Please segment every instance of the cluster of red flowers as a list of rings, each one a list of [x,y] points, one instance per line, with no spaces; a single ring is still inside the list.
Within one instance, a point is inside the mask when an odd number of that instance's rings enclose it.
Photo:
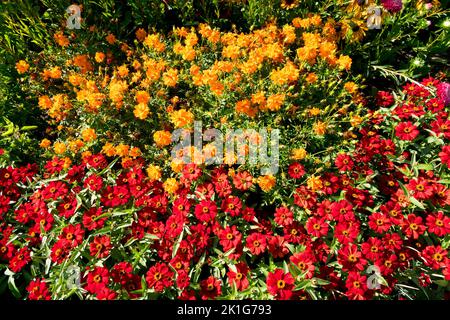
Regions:
[[[220,296],[257,298],[296,299],[300,298],[367,299],[377,297],[397,297],[403,285],[429,287],[440,293],[439,280],[450,280],[450,263],[447,238],[450,231],[448,175],[450,164],[450,127],[446,106],[441,98],[435,98],[427,88],[439,86],[439,81],[429,78],[419,83],[404,86],[405,100],[395,104],[394,95],[381,91],[375,100],[381,110],[370,113],[369,119],[357,133],[359,142],[334,156],[334,167],[325,169],[320,176],[320,187],[315,190],[306,186],[308,164],[292,163],[286,170],[295,192],[275,209],[252,204],[251,197],[259,192],[250,173],[218,167],[208,170],[193,164],[186,165],[179,178],[180,185],[174,194],[166,192],[162,182],[148,180],[143,171],[143,158],[104,171],[109,162],[101,153],[88,157],[79,165],[65,169],[58,158],[50,160],[44,167],[45,180],[41,180],[36,166],[0,168],[0,260],[16,275],[33,264],[39,275],[26,286],[29,299],[47,299],[63,296],[71,290],[56,283],[59,277],[47,275],[64,273],[64,268],[74,264],[81,268],[81,294],[103,299],[147,297],[151,294],[183,299],[213,299]],[[371,286],[369,266],[378,270],[378,286]],[[262,287],[261,296],[251,296],[248,287]],[[47,263],[38,257],[47,255],[51,258],[50,274]]]

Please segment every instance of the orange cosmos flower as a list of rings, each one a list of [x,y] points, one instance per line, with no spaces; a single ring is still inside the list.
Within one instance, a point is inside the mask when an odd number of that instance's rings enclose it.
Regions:
[[[16,69],[20,75],[28,71],[29,67],[29,65],[26,61],[22,60],[21,60],[16,63]]]
[[[171,133],[168,131],[160,130],[162,131],[156,131],[153,136],[153,138],[155,142],[158,147],[163,147],[169,145],[171,142]]]

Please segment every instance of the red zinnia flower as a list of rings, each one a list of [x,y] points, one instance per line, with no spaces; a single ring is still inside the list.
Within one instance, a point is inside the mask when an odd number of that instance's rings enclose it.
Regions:
[[[85,288],[89,293],[95,294],[101,292],[107,285],[109,281],[109,272],[107,268],[97,266],[91,271],[89,273],[87,277],[87,284]]]
[[[302,177],[305,173],[304,166],[299,163],[293,163],[289,166],[288,171],[288,173],[291,178],[298,179]]]
[[[84,235],[84,231],[81,226],[81,224],[78,224],[74,225],[69,225],[65,227],[62,231],[60,237],[59,235],[59,239],[65,239],[70,242],[73,247],[75,247],[82,243]]]
[[[377,92],[376,101],[377,105],[381,107],[387,107],[391,106],[394,102],[394,96],[388,92],[386,91],[379,91]]]
[[[249,270],[248,266],[245,263],[241,262],[235,265],[233,271],[230,267],[230,271],[227,273],[228,281],[231,286],[235,285],[237,290],[242,291],[248,288],[249,284],[249,282],[247,278],[247,275]]]
[[[425,264],[430,267],[436,270],[438,270],[441,268],[445,267],[446,261],[447,259],[448,261],[448,251],[444,249],[440,246],[427,246],[421,253],[422,258],[425,260]]]
[[[154,288],[156,292],[163,292],[165,288],[167,288],[173,285],[173,279],[174,273],[170,269],[167,264],[163,263],[157,263],[149,269],[146,275],[146,279],[147,283],[150,288]]]
[[[71,249],[72,249],[72,243],[64,238],[59,240],[53,245],[53,246],[51,250],[51,254],[50,256],[52,261],[58,264],[60,264],[65,261],[69,254]]]
[[[306,228],[309,234],[315,237],[319,237],[324,236],[328,233],[328,224],[325,219],[321,219],[314,217],[312,217],[307,220],[306,224]]]
[[[395,128],[396,136],[402,140],[412,141],[413,140],[418,136],[419,132],[417,129],[417,127],[410,122],[409,121],[407,122],[402,122],[398,124]]]
[[[338,155],[335,160],[335,164],[338,169],[343,172],[346,171],[351,171],[353,167],[354,164],[350,156],[346,154],[342,154],[342,153]]]
[[[85,212],[82,219],[83,225],[84,227],[90,231],[103,227],[104,223],[105,222],[107,218],[106,217],[100,218],[99,218],[102,214],[102,209],[100,208],[91,208],[86,212]]]
[[[440,157],[442,163],[444,163],[449,169],[450,167],[450,145],[446,145],[442,147],[442,151],[439,153],[439,157]]]
[[[90,174],[84,181],[84,186],[85,188],[89,188],[92,191],[99,191],[102,189],[103,185],[103,179],[99,176],[95,174]]]
[[[450,217],[446,216],[442,211],[439,211],[439,212],[431,214],[426,217],[426,225],[428,228],[428,232],[429,232],[433,233],[439,237],[443,237],[448,234],[450,233]]]
[[[410,180],[408,185],[407,186],[408,189],[414,197],[415,198],[419,200],[425,200],[431,198],[433,195],[433,187],[429,185],[428,181],[421,177],[418,177],[420,178]]]
[[[231,249],[236,247],[241,243],[242,239],[242,234],[237,230],[236,226],[229,227],[229,226],[222,230],[219,234],[219,242],[222,246],[224,250],[224,251],[228,251]]]
[[[210,222],[214,220],[217,213],[217,207],[213,201],[208,200],[204,200],[195,206],[195,215],[197,219],[203,222]]]
[[[111,249],[111,246],[110,237],[105,235],[106,236],[96,236],[92,242],[90,244],[90,252],[91,256],[94,256],[98,258],[104,258],[108,256]]]
[[[29,294],[28,299],[31,300],[51,300],[51,296],[48,290],[48,288],[46,282],[45,284],[44,279],[37,278],[39,279],[32,280],[28,285],[26,288]]]
[[[347,290],[346,295],[349,299],[358,300],[363,300],[365,299],[365,295],[367,291],[367,277],[362,275],[358,272],[354,271],[350,271],[348,275],[345,286],[346,286]]]
[[[9,264],[9,269],[14,272],[16,273],[22,270],[22,268],[26,266],[31,260],[30,251],[26,246],[18,251],[17,251],[10,261]]]
[[[411,237],[414,239],[418,239],[419,235],[423,234],[425,232],[426,228],[427,227],[422,224],[422,218],[417,216],[413,214],[409,214],[402,224],[402,230],[407,237]]]
[[[234,196],[228,196],[222,203],[221,209],[226,213],[230,214],[233,217],[238,216],[242,207],[242,203],[240,199],[238,197]]]
[[[292,256],[290,258],[290,262],[294,265],[301,271],[304,276],[304,277],[308,279],[313,277],[315,269],[315,265],[313,264],[317,261],[316,260],[313,253],[309,250],[308,249],[300,253],[296,253]]]
[[[294,283],[294,279],[290,273],[286,273],[281,269],[277,269],[273,272],[269,272],[266,281],[267,289],[270,294],[276,298],[280,300],[289,300],[293,293]]]
[[[392,226],[389,216],[387,216],[381,213],[375,212],[369,216],[369,220],[368,224],[371,229],[380,234],[384,233],[385,232]]]
[[[203,300],[212,299],[216,298],[216,297],[221,295],[221,281],[212,276],[211,276],[206,279],[201,281],[200,283],[201,293],[201,297]]]
[[[267,243],[266,242],[266,237],[260,233],[255,232],[249,235],[246,240],[246,245],[249,250],[250,250],[251,254],[256,255],[262,254],[265,251]]]
[[[274,218],[275,223],[276,223],[281,226],[287,226],[293,223],[293,214],[291,210],[290,210],[286,207],[283,206],[278,208],[275,211],[275,216],[274,214],[275,220]]]
[[[246,171],[242,171],[244,172],[239,172],[234,175],[233,178],[233,183],[237,190],[244,191],[249,189],[253,184],[253,177]]]
[[[185,165],[182,173],[184,178],[190,181],[196,180],[201,176],[202,172],[198,165],[194,163],[190,163],[186,165]]]

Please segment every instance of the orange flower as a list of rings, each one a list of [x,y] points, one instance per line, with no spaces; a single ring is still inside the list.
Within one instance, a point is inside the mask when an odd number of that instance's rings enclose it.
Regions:
[[[153,134],[153,138],[155,142],[158,147],[163,147],[169,145],[171,142],[171,133],[168,131],[160,130],[162,131],[157,131]]]
[[[267,175],[265,176],[260,176],[257,181],[258,184],[263,191],[266,192],[270,191],[275,185],[276,183],[276,178],[272,175]]]
[[[135,96],[136,101],[140,104],[140,103],[147,104],[150,98],[150,95],[145,91],[137,91],[135,95]]]
[[[141,150],[137,147],[133,147],[130,149],[129,156],[130,156],[134,158],[141,156],[142,154]]]
[[[163,79],[162,77],[163,83],[167,86],[172,87],[176,86],[178,79],[178,70],[174,68],[171,68],[163,74]]]
[[[57,154],[62,154],[66,152],[66,148],[67,149],[65,144],[61,142],[55,142],[53,145],[54,152]]]
[[[272,111],[278,111],[281,107],[284,101],[285,97],[285,95],[283,94],[274,94],[276,95],[272,95],[267,98],[267,108]]]
[[[124,157],[128,156],[129,150],[131,148],[127,145],[123,144],[119,144],[116,148],[115,146],[115,153],[119,156]]]
[[[344,88],[348,93],[352,94],[356,92],[357,92],[358,88],[359,87],[355,84],[357,83],[351,82],[347,82],[344,84]]]
[[[317,75],[313,72],[310,73],[309,72],[305,79],[309,84],[311,84],[315,83],[318,79]]]
[[[111,143],[107,143],[103,146],[102,151],[106,156],[112,157],[116,154],[115,149],[115,148]]]
[[[144,120],[148,117],[149,111],[149,109],[147,105],[143,103],[139,103],[141,104],[136,105],[133,112],[136,118],[143,120]]]
[[[318,135],[323,135],[325,134],[327,130],[327,124],[321,121],[317,121],[313,126],[313,131]]]
[[[160,180],[162,176],[161,170],[159,166],[151,165],[149,165],[146,170],[148,176],[151,182],[152,181]]]
[[[194,119],[194,115],[189,111],[183,110],[185,109],[181,109],[176,111],[175,111],[170,114],[170,119],[173,124],[174,124],[176,128],[179,128],[183,127],[192,123]]]
[[[64,35],[62,31],[60,31],[56,33],[55,32],[54,36],[53,36],[58,45],[65,47],[69,45],[70,43],[68,38]]]
[[[317,177],[313,175],[314,176],[309,177],[307,181],[307,187],[313,191],[315,192],[316,191],[322,189],[323,186],[322,181],[320,177]]]
[[[163,187],[165,191],[171,194],[173,194],[178,190],[179,186],[177,180],[174,178],[169,178],[163,183]]]
[[[95,56],[95,60],[98,64],[99,63],[103,62],[106,56],[103,52],[96,52]]]
[[[339,67],[348,71],[351,67],[352,63],[352,59],[348,56],[344,55],[341,55],[337,61],[337,63],[339,66]]]
[[[82,131],[82,138],[85,142],[89,142],[94,140],[98,137],[97,136],[94,129],[90,128],[87,128]]]
[[[16,63],[16,69],[20,75],[28,71],[29,67],[29,65],[26,61],[22,60],[21,60]]]
[[[147,33],[144,29],[140,28],[136,31],[136,37],[140,42],[144,41],[145,37],[146,39]]]
[[[113,44],[116,42],[116,38],[113,34],[109,33],[106,37],[106,41],[110,44],[112,45]]]
[[[301,160],[305,159],[307,155],[307,151],[305,149],[301,148],[296,148],[291,151],[291,159],[296,160]]]
[[[51,143],[51,141],[47,139],[43,139],[40,144],[40,147],[46,149],[49,147],[50,147]]]
[[[39,97],[38,101],[38,105],[43,109],[48,109],[52,107],[52,102],[50,98],[46,95]]]

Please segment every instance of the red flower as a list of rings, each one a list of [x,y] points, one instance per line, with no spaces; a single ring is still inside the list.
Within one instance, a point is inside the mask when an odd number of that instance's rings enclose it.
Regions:
[[[208,200],[204,200],[195,206],[195,215],[198,220],[204,222],[210,222],[214,220],[217,213],[217,207],[213,201]]]
[[[234,196],[228,196],[222,203],[221,209],[226,213],[230,214],[233,218],[239,215],[242,207],[242,203],[240,199],[238,197]]]
[[[394,102],[394,96],[389,93],[390,92],[384,91],[378,91],[377,93],[376,100],[376,104],[381,107],[387,107],[391,106]]]
[[[365,295],[367,291],[367,277],[362,275],[358,272],[354,271],[350,271],[348,275],[345,286],[346,286],[347,290],[346,295],[349,299],[356,300],[363,300],[365,299]]]
[[[232,270],[230,266],[230,271],[227,273],[228,281],[230,285],[231,286],[235,285],[238,291],[242,291],[248,288],[249,284],[249,282],[247,278],[247,275],[249,270],[248,266],[245,263],[241,262],[237,264],[236,264]]]
[[[4,213],[6,213],[9,209],[10,198],[6,197],[2,195],[0,195],[0,216]]]
[[[51,200],[56,200],[60,197],[64,196],[68,193],[68,189],[66,184],[64,182],[60,181],[51,181],[42,191],[42,198],[46,200],[53,199]]]
[[[422,218],[417,216],[413,214],[409,214],[402,224],[402,231],[409,237],[413,237],[413,239],[418,239],[419,235],[423,234],[425,232],[426,228],[427,227],[422,224]]]
[[[408,189],[415,198],[419,200],[426,200],[432,197],[433,195],[433,187],[429,185],[428,181],[421,177],[418,177],[420,178],[410,180],[409,184],[407,186]]]
[[[85,188],[89,188],[92,191],[99,191],[102,189],[103,185],[103,179],[99,176],[95,174],[90,174],[84,181],[84,186]]]
[[[160,293],[164,291],[164,289],[169,287],[173,285],[173,279],[174,273],[170,269],[167,264],[163,263],[157,263],[149,269],[146,275],[146,280],[149,287],[155,289],[155,291]]]
[[[122,262],[115,264],[111,271],[111,276],[113,280],[115,283],[119,283],[123,285],[125,285],[132,275],[133,268],[132,267],[131,263],[127,262]]]
[[[51,300],[51,296],[48,290],[47,284],[44,281],[44,279],[38,278],[39,279],[32,280],[28,285],[26,288],[29,294],[28,298],[30,299],[28,300]]]
[[[366,258],[371,260],[373,261],[378,260],[384,249],[382,241],[379,239],[374,237],[370,237],[366,242],[362,243],[361,248],[361,250],[363,254]]]
[[[428,228],[428,232],[429,232],[433,233],[439,237],[442,237],[450,233],[450,217],[444,215],[443,211],[439,211],[439,212],[431,214],[426,217],[426,225]]]
[[[64,239],[70,242],[71,246],[75,247],[82,243],[84,235],[84,231],[81,226],[81,224],[78,224],[74,225],[69,225],[65,227],[62,231],[60,237],[59,235],[59,239]]]
[[[336,166],[341,172],[350,171],[352,170],[354,164],[350,156],[341,153],[341,154],[338,155],[335,160],[335,164]]]
[[[425,264],[430,267],[436,270],[438,270],[441,268],[445,267],[446,263],[448,259],[448,251],[444,249],[440,246],[427,246],[421,253],[422,258],[425,260]]]
[[[371,229],[380,234],[381,234],[387,231],[392,225],[392,224],[389,217],[381,213],[375,212],[370,215],[368,224]]]
[[[357,223],[351,222],[343,221],[338,223],[337,223],[334,231],[334,235],[337,240],[342,244],[347,244],[351,243],[358,237],[359,233],[359,226]]]
[[[283,206],[278,208],[275,211],[275,216],[274,214],[275,220],[274,218],[275,223],[276,223],[281,226],[287,226],[293,223],[293,214],[291,210],[290,210],[286,207]]]
[[[51,254],[50,256],[52,261],[58,264],[60,264],[66,260],[72,248],[72,243],[64,238],[59,240],[53,245],[53,246],[51,250]]]
[[[183,270],[179,270],[178,273],[176,281],[177,287],[180,289],[184,289],[188,287],[190,283],[190,279],[187,271]]]
[[[354,220],[353,206],[347,201],[345,200],[340,200],[340,201],[332,203],[331,208],[331,212],[333,219],[337,220],[338,221],[347,221]]]
[[[237,247],[241,243],[242,239],[242,234],[237,230],[236,226],[229,227],[229,226],[222,230],[219,234],[219,242],[222,246],[224,250],[224,251],[228,251],[233,248]]]
[[[246,240],[246,245],[249,250],[250,250],[251,254],[256,255],[262,254],[265,250],[267,245],[266,241],[266,237],[260,233],[255,232],[249,235]]]
[[[82,219],[83,225],[83,226],[90,231],[103,227],[104,223],[105,222],[107,218],[106,217],[100,218],[102,214],[102,209],[100,208],[91,208],[86,212],[84,214]]]
[[[446,145],[442,147],[442,151],[439,153],[439,157],[440,157],[442,163],[444,163],[449,169],[450,167],[450,145]]]
[[[273,257],[276,258],[282,258],[288,254],[289,250],[287,246],[286,247],[287,242],[284,237],[278,235],[270,237],[267,243],[268,247],[268,250]]]
[[[77,207],[77,202],[76,197],[69,195],[66,199],[58,205],[58,211],[59,215],[67,219],[73,216]]]
[[[198,179],[202,174],[202,172],[198,165],[194,163],[189,163],[184,166],[182,174],[183,174],[183,177],[189,181],[193,181]]]
[[[181,215],[184,217],[186,217],[189,213],[191,205],[189,201],[186,197],[179,197],[173,202],[173,206],[172,209],[174,214],[177,215]]]
[[[308,232],[311,236],[318,237],[325,236],[328,232],[328,224],[326,220],[322,218],[323,219],[315,218],[317,217],[312,217],[307,220],[306,224],[306,228]]]
[[[86,163],[90,166],[96,169],[102,169],[106,167],[108,163],[105,157],[101,154],[98,154],[90,156],[86,158],[85,159]]]
[[[302,177],[305,173],[304,166],[299,163],[293,163],[289,166],[288,171],[288,173],[291,178],[298,179]]]
[[[93,294],[100,293],[107,285],[109,281],[109,272],[107,268],[97,266],[91,271],[89,273],[87,277],[87,284],[85,288],[87,291]]]
[[[410,122],[409,121],[407,122],[402,122],[398,124],[395,128],[396,136],[402,140],[412,141],[413,140],[418,136],[419,132],[417,129],[417,127]]]
[[[295,253],[294,255],[290,257],[290,262],[294,265],[301,271],[303,276],[308,279],[313,277],[314,275],[315,267],[314,263],[316,262],[314,255],[310,250],[306,249],[305,251],[299,253]]]
[[[112,245],[111,247],[110,237],[106,236],[96,236],[92,242],[90,244],[90,252],[91,256],[95,256],[97,258],[104,258],[108,256],[110,252]]]
[[[30,250],[26,247],[24,247],[17,251],[13,257],[11,259],[9,263],[9,269],[14,272],[16,273],[20,271],[31,261]]]
[[[343,270],[358,270],[362,271],[367,262],[362,256],[361,252],[359,251],[357,246],[353,244],[349,244],[342,247],[338,252],[338,262],[343,266]]]
[[[122,185],[123,186],[119,185],[112,187],[108,186],[104,192],[103,192],[101,200],[104,205],[108,207],[115,207],[119,206],[124,205],[129,201],[130,195],[128,188]]]
[[[277,269],[273,272],[269,272],[266,281],[267,289],[270,294],[276,298],[280,300],[289,300],[293,293],[294,283],[294,279],[290,273],[286,273],[281,269]]]
[[[205,279],[200,282],[201,296],[202,300],[212,299],[216,298],[216,297],[221,295],[221,281],[212,276],[211,276],[206,279]]]
[[[233,183],[237,190],[244,191],[249,189],[253,184],[253,177],[246,171],[242,171],[244,172],[239,172],[234,175],[233,178]]]

